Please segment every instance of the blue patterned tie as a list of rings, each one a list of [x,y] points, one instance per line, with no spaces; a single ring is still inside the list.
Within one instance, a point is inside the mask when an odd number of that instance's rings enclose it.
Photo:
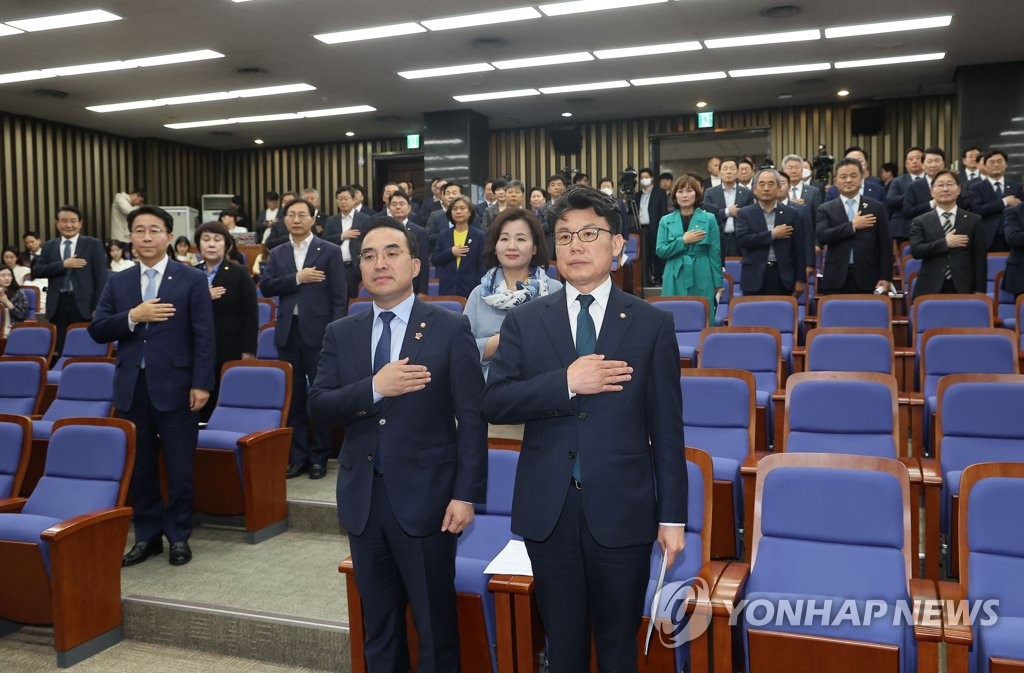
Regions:
[[[1002,199],[1004,195],[1001,183],[1002,182],[998,181],[994,183],[994,190],[998,198]]]
[[[156,298],[156,277],[158,273],[156,269],[152,268],[148,268],[143,272],[147,279],[147,283],[143,295],[143,301],[149,301]],[[144,356],[141,360],[139,365],[140,369],[145,369],[145,360]],[[150,323],[146,322],[143,330],[148,331]]]
[[[848,217],[851,224],[856,216],[856,202],[852,199],[846,199],[846,208]],[[849,258],[849,264],[852,265],[853,263],[853,248],[851,247]],[[854,227],[854,232],[856,235],[856,230]]]
[[[376,346],[373,361],[373,371],[375,375],[384,366],[390,362],[391,356],[391,332],[390,323],[395,316],[394,312],[388,311],[384,311],[380,313],[379,317],[383,324],[382,332]]]
[[[591,315],[589,309],[594,300],[594,296],[582,294],[577,297],[582,309],[577,316],[576,347],[577,355],[582,356],[594,354],[596,346],[596,328]],[[578,447],[572,475],[577,482],[581,482],[581,451],[582,447]]]
[[[71,273],[71,269],[64,269],[64,274],[60,289],[61,292],[67,292],[72,290]],[[71,256],[71,242],[69,239],[65,239],[63,243],[63,252],[62,259],[67,261]]]

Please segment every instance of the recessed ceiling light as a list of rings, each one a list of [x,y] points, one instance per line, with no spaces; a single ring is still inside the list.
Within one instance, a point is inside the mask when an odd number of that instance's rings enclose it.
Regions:
[[[351,131],[344,132],[346,137],[353,137],[355,136],[355,132]]]
[[[255,144],[260,145],[264,144],[264,140],[260,138],[253,139]],[[234,0],[237,2],[240,0]]]
[[[103,10],[90,10],[86,11],[11,21],[6,21],[5,23],[18,29],[28,32],[33,32],[121,20],[122,17]]]
[[[116,112],[165,106],[166,103],[155,100],[141,100],[121,103],[87,106],[86,109],[93,112],[101,113]]]
[[[305,83],[296,83],[291,84],[254,88],[230,91],[229,93],[240,98],[248,98],[304,92],[316,90],[316,87]]]
[[[642,86],[668,84],[719,79],[723,79],[727,77],[725,71],[718,71],[714,72],[690,74],[646,78],[633,79],[629,81],[635,86]]]
[[[458,95],[453,96],[453,99],[459,102],[471,102],[530,96],[541,95],[537,89],[520,89],[487,93]]]
[[[482,72],[493,71],[494,67],[487,63],[476,63],[463,65],[423,69],[419,70],[403,71],[396,73],[401,77],[408,79],[415,79]]]
[[[426,32],[428,30],[414,21],[400,24],[334,32],[314,35],[314,38],[326,44],[334,44],[391,37]]]
[[[625,80],[619,80],[615,81],[610,81],[578,84],[540,88],[541,93],[546,94],[553,94],[574,92],[581,91],[590,91],[626,88],[630,86],[629,82]]]
[[[297,114],[304,118],[315,118],[331,116],[336,116],[369,112],[375,112],[377,108],[367,105],[361,105],[357,106],[352,106],[326,109],[302,111]]]
[[[211,50],[198,50],[193,51],[143,58],[132,59],[125,62],[141,68],[174,64],[219,58],[223,58],[224,54]]]
[[[818,29],[765,34],[704,40],[704,45],[709,49],[720,48],[743,47],[766,44],[778,45],[791,42],[816,40],[821,38],[821,34]]]
[[[177,105],[243,98],[248,98],[316,90],[313,86],[303,83],[237,90],[196,94],[164,98],[154,100],[134,101],[112,104],[89,106],[85,109],[95,112],[105,113],[169,105]]]
[[[187,104],[232,99],[236,97],[227,92],[223,92],[218,92],[163,98],[156,101],[159,105],[172,105]]]
[[[32,70],[13,73],[0,74],[0,84],[28,81],[42,79],[46,79],[57,75],[39,70]]]
[[[544,56],[498,61],[491,62],[495,67],[502,70],[520,68],[554,65],[561,65],[569,63],[591,61],[595,58],[588,52],[576,52],[572,53]]]
[[[291,113],[285,113],[249,116],[221,119],[167,124],[163,126],[173,129],[185,129],[209,126],[280,121],[348,114],[356,112],[376,111],[372,106],[353,106],[345,108],[339,108]]]
[[[209,120],[189,122],[184,122],[165,124],[165,127],[178,130],[179,129],[186,129],[231,124],[236,123],[230,119],[217,119],[215,120]]]
[[[532,7],[517,8],[494,11],[437,19],[426,20],[419,22],[432,31],[438,31],[485,25],[489,25],[530,19],[541,18],[541,14]]]
[[[0,36],[6,36],[20,34],[25,32],[12,27],[5,24],[0,23]]]
[[[787,93],[783,93],[776,96],[780,100],[788,100],[793,98],[793,94]]]
[[[850,93],[850,91],[846,89],[841,89],[837,91],[837,96],[844,97],[848,96]]]
[[[580,13],[613,9],[620,9],[638,6],[663,3],[668,0],[576,0],[574,1],[539,5],[540,10],[547,16],[559,16]]]
[[[933,17],[854,25],[839,27],[825,28],[825,38],[836,38],[877,34],[942,27],[948,27],[951,23],[952,15],[946,15]]]
[[[282,121],[302,118],[296,113],[279,113],[277,114],[272,114],[248,116],[233,118],[229,119],[233,123],[256,123],[276,121]]]
[[[894,57],[836,62],[834,66],[838,69],[877,66],[939,60],[943,59],[945,55],[944,51],[937,53],[922,54]]]
[[[699,41],[683,42],[664,44],[601,50],[597,50],[592,53],[599,59],[610,59],[653,55],[701,50],[702,46]]]
[[[696,102],[696,104],[695,104],[697,108],[704,108],[708,106],[708,102],[701,100]]]
[[[573,113],[571,112],[565,112],[561,113],[561,115],[562,117],[569,118],[573,116]]]
[[[816,63],[809,64],[786,66],[781,66],[747,69],[733,70],[729,71],[729,76],[734,78],[743,77],[781,74],[807,72],[825,70],[829,70],[832,66],[828,63]]]
[[[135,68],[135,65],[122,61],[110,61],[108,62],[95,63],[72,66],[67,66],[45,69],[43,72],[57,76],[70,76],[129,69]]]

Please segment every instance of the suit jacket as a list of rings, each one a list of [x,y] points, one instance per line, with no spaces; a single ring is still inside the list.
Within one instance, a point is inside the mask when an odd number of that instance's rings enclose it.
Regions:
[[[720,228],[724,233],[724,226],[728,217],[726,210],[726,205],[724,191],[722,185],[718,185],[707,190],[704,195],[704,199],[701,205],[702,209],[715,215]],[[747,206],[754,202],[754,196],[750,189],[740,187],[737,183],[735,204],[739,209]]]
[[[806,204],[798,204],[787,201],[780,204],[793,209],[798,212],[802,230],[804,233],[803,239],[804,243],[804,258],[805,264],[809,267],[815,267],[817,255],[815,249],[817,242],[815,234],[815,222],[813,213]]]
[[[662,217],[668,213],[668,202],[665,192],[656,185],[651,190],[647,209],[652,236],[656,236],[657,227]],[[641,207],[642,191],[635,193],[633,199],[639,214]],[[639,219],[637,223],[639,227]]]
[[[432,213],[424,226],[428,236],[428,241],[432,251],[436,247],[437,241],[442,232],[450,228],[451,224],[449,221],[445,210],[437,210]],[[475,220],[480,218],[476,218],[469,223],[475,225]]]
[[[874,176],[865,176],[863,184],[863,191],[862,195],[877,201],[885,202],[886,196],[886,191],[884,186],[878,178]],[[833,185],[828,188],[825,197],[825,201],[833,200],[839,197],[839,190]]]
[[[582,451],[581,460],[583,507],[590,532],[600,544],[611,547],[652,543],[660,523],[687,522],[687,485],[678,372],[678,349],[671,315],[613,286],[595,350],[611,359],[627,361],[633,369],[632,378],[620,392],[568,397],[567,369],[577,358],[568,316],[565,289],[523,304],[508,312],[501,329],[499,347],[491,363],[482,410],[487,422],[503,424],[526,423],[515,482],[512,511],[512,531],[526,538],[543,542],[552,532],[563,508],[577,451]]]
[[[891,281],[892,275],[892,245],[886,206],[880,202],[864,197],[860,197],[859,212],[876,216],[875,226],[855,231],[841,199],[835,199],[826,203],[817,211],[816,230],[817,239],[820,245],[826,246],[822,285],[822,290],[836,290],[842,288],[847,279],[851,249],[853,253],[853,271],[857,288],[865,292],[871,292],[879,280]]]
[[[775,226],[788,224],[794,228],[793,235],[787,239],[773,240],[759,203],[755,203],[741,209],[736,219],[736,241],[742,252],[741,287],[744,293],[760,291],[763,283],[764,273],[767,267],[769,246],[773,247],[781,281],[787,288],[794,288],[795,282],[803,280],[806,263],[806,237],[810,234],[804,230],[804,223],[800,213],[794,208],[777,204],[775,208]]]
[[[947,246],[938,214],[933,210],[914,219],[911,224],[910,237],[912,257],[923,260],[914,291],[914,297],[925,294],[939,293],[945,280],[945,269],[948,263],[952,272],[952,281],[957,293],[987,293],[987,249],[980,216],[958,207],[953,231],[958,234],[965,234],[970,237],[968,246],[951,250]]]
[[[343,244],[341,237],[342,231],[342,216],[337,214],[327,218],[324,231],[324,239],[339,246]],[[373,218],[363,212],[354,212],[352,220],[352,228],[362,231],[365,231],[371,223]],[[359,237],[346,240],[343,245],[347,245],[351,255],[352,263],[358,265],[359,257]]]
[[[345,316],[347,303],[345,270],[339,247],[313,235],[303,264],[304,268],[315,267],[326,275],[324,282],[300,284],[296,282],[297,271],[291,243],[271,249],[261,280],[260,289],[264,296],[277,298],[277,324],[275,332],[275,343],[278,349],[286,346],[296,306],[300,315],[299,326],[303,344],[311,349],[320,347],[328,323]]]
[[[816,217],[817,210],[823,203],[823,192],[813,185],[801,184],[800,188],[800,198],[804,200],[804,205],[807,209],[812,220]],[[801,205],[799,204],[789,204],[792,205]]]
[[[269,251],[280,245],[289,241],[289,233],[282,219],[279,219],[271,225],[271,232],[265,243]]]
[[[1003,289],[1016,295],[1024,293],[1024,204],[1020,204],[1007,210],[1005,214],[1004,227],[1004,235],[1010,251],[1006,264],[1003,281]]]
[[[103,245],[98,239],[80,234],[73,255],[86,260],[85,268],[64,270],[63,261],[63,237],[52,239],[43,244],[38,258],[32,266],[32,277],[36,279],[41,278],[48,278],[46,310],[48,318],[53,319],[56,311],[60,289],[66,276],[69,276],[72,283],[76,307],[82,316],[92,316],[108,276],[107,260]]]
[[[423,536],[438,531],[447,506],[452,499],[481,504],[486,501],[487,453],[487,427],[479,414],[484,384],[476,346],[466,317],[416,299],[399,356],[429,368],[431,380],[424,390],[372,403],[372,330],[374,311],[368,310],[330,324],[325,335],[316,380],[309,393],[309,413],[316,423],[327,420],[346,429],[338,460],[337,501],[341,525],[356,536],[364,531],[369,514],[375,469],[387,475],[383,482],[400,526],[408,535]]]
[[[415,223],[410,219],[407,223],[408,230],[412,232],[417,244],[418,252],[417,256],[421,263],[421,269],[419,274],[414,280],[414,291],[418,294],[428,294],[430,275],[430,260],[432,249],[429,244],[429,240],[426,230],[421,226]]]
[[[968,209],[982,217],[982,225],[984,229],[987,248],[991,246],[997,234],[1003,228],[1004,214],[1007,208],[1001,198],[1012,195],[1024,201],[1024,190],[1019,182],[1006,180],[1004,175],[1002,182],[1003,197],[997,197],[992,183],[987,179],[977,179],[969,183],[966,188]]]
[[[911,182],[907,188],[905,193],[902,212],[905,219],[909,222],[922,215],[934,209],[930,204],[932,198],[931,193],[931,189],[927,178],[924,178]]]
[[[442,208],[441,202],[431,197],[431,200],[423,202],[417,210],[410,209],[410,219],[418,223],[425,223],[429,221],[429,218],[432,213]]]
[[[441,233],[431,258],[439,283],[439,295],[456,295],[468,298],[473,289],[478,285],[485,270],[481,261],[481,254],[484,247],[485,237],[483,230],[471,226],[468,231],[469,251],[457,267],[456,260],[450,249],[454,246],[454,229],[450,228]]]
[[[906,216],[903,210],[905,196],[908,189],[915,181],[913,176],[907,172],[893,179],[886,194],[885,202],[888,209],[890,232],[894,238],[905,239],[909,237],[909,226],[910,220]]]
[[[222,261],[213,279],[212,286],[225,288],[225,294],[213,302],[216,363],[216,375],[219,377],[221,367],[224,363],[241,358],[242,353],[256,354],[257,350],[257,338],[259,326],[258,305],[256,289],[248,269],[244,266],[226,261]],[[206,273],[205,262],[196,266],[201,272]]]
[[[174,304],[175,315],[167,321],[136,325],[133,330],[129,328],[128,312],[142,302],[140,265],[112,275],[102,292],[89,333],[95,341],[102,343],[117,341],[118,347],[115,363],[114,404],[118,410],[126,411],[131,407],[142,361],[145,361],[147,387],[153,406],[160,411],[186,410],[189,405],[189,390],[195,388],[210,391],[214,388],[215,368],[215,342],[213,313],[208,284],[205,273],[170,259],[159,287],[158,295],[162,303]]]

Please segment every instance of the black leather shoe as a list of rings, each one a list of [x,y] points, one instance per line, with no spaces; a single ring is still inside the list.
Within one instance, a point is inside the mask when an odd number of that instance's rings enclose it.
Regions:
[[[143,562],[151,556],[159,554],[163,552],[163,546],[161,537],[156,539],[147,541],[137,542],[123,558],[122,563],[123,567],[133,566]]]
[[[312,464],[309,469],[309,479],[320,479],[325,477],[327,472],[325,465],[316,464]]]
[[[286,478],[289,479],[295,478],[304,473],[307,472],[308,468],[306,465],[289,464],[287,468],[286,474]]]
[[[187,564],[192,558],[192,552],[187,542],[179,542],[170,544],[169,559],[169,564],[178,566]]]

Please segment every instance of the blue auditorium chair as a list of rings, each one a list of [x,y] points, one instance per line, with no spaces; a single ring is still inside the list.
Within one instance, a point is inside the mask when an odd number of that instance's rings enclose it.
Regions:
[[[696,353],[701,331],[709,325],[709,307],[707,298],[691,296],[664,296],[647,298],[649,303],[672,314],[677,343],[679,348],[681,367],[692,367],[696,360]]]
[[[914,301],[911,321],[912,327],[913,343],[919,356],[921,337],[926,331],[937,328],[962,327],[989,328],[993,327],[993,317],[995,313],[992,298],[981,294],[959,295],[933,294],[920,296]]]
[[[27,469],[31,446],[31,422],[26,416],[9,414],[0,414],[0,501],[18,496],[23,478]]]
[[[740,530],[744,527],[744,493],[740,469],[744,462],[755,455],[755,380],[752,372],[735,369],[698,368],[681,370],[680,383],[682,391],[684,435],[687,445],[708,453],[713,463],[713,489],[722,494],[714,500],[720,505],[715,509],[711,555],[715,558],[729,558],[741,556]]]
[[[1019,580],[1024,574],[1024,518],[1015,515],[1024,509],[1024,463],[994,463],[972,465],[964,470],[961,479],[961,506],[959,514],[959,528],[966,533],[950,553],[959,555],[960,577],[959,583],[939,582],[940,598],[956,608],[944,611],[943,633],[946,648],[948,673],[1007,673],[1024,670],[1024,584]],[[962,616],[969,614],[971,605],[995,600],[998,604],[990,608],[998,619],[989,624],[989,615],[980,610],[973,624]]]
[[[23,322],[14,325],[10,331],[4,351],[4,357],[15,356],[40,356],[48,363],[52,360],[56,342],[56,328],[52,323]]]
[[[58,667],[68,667],[120,641],[122,634],[121,595],[121,563],[132,510],[124,506],[135,455],[135,425],[120,419],[66,419],[55,423],[43,477],[29,498],[0,499],[0,557],[3,561],[3,571],[0,575],[0,619],[19,624],[52,624]]]
[[[723,290],[716,307],[713,326],[722,326],[726,324],[728,318],[730,306],[733,296],[733,289],[735,285],[733,277],[727,273],[723,273]]]
[[[367,296],[366,298],[358,298],[350,301],[348,308],[348,315],[354,315],[364,310],[372,310],[373,304],[373,300]]]
[[[247,542],[253,545],[287,530],[286,471],[293,430],[286,426],[293,375],[290,364],[274,360],[236,360],[224,364],[216,406],[205,428],[199,430],[194,466],[195,512],[220,516],[243,515]]]
[[[420,297],[421,300],[440,306],[456,313],[463,313],[465,306],[467,300],[463,297],[455,295],[440,295],[438,296],[428,296]]]
[[[996,286],[996,280],[997,276],[1005,271],[1007,261],[1009,252],[991,252],[987,254],[987,276],[986,295],[994,296],[994,289]]]
[[[912,578],[913,556],[908,475],[903,463],[883,458],[812,453],[783,453],[764,457],[758,466],[752,564],[734,563],[727,568],[713,591],[714,621],[713,649],[720,671],[738,670],[732,660],[734,632],[746,654],[745,672],[830,670],[826,662],[842,660],[843,669],[889,673],[937,670],[941,627],[939,618],[924,623],[921,610],[912,610],[912,601],[937,599],[935,582]],[[738,630],[729,628],[730,612],[742,598],[749,603],[738,619]],[[864,619],[868,599],[886,610],[886,618]],[[908,621],[893,618],[902,604],[912,614]],[[840,618],[848,607],[859,619]],[[806,615],[809,603],[814,600],[815,616]],[[800,617],[791,617],[798,605],[802,605]],[[766,619],[769,604],[773,614]]]
[[[29,301],[28,310],[24,319],[26,321],[35,321],[40,310],[41,302],[41,292],[39,288],[32,285],[22,285],[21,288],[25,293]]]
[[[888,295],[837,295],[825,295],[819,299],[817,321],[817,327],[870,327],[891,330],[892,318],[892,305]]]
[[[734,300],[730,306],[729,325],[734,327],[745,326],[768,327],[776,329],[781,337],[782,356],[787,365],[787,371],[792,371],[792,352],[798,340],[800,319],[797,299],[790,296],[744,296]]]
[[[113,344],[107,343],[101,344],[92,339],[88,332],[89,323],[75,323],[68,326],[66,333],[64,348],[60,358],[54,364],[47,374],[47,384],[55,386],[59,384],[62,370],[70,358],[110,358],[113,351]]]
[[[275,300],[270,298],[258,298],[258,325],[263,326],[276,322],[277,309]]]
[[[1002,285],[1004,272],[1000,271],[996,276],[994,283],[993,296],[996,306],[996,317],[1003,328],[1015,331],[1017,324],[1015,295],[1003,289]]]
[[[867,327],[835,326],[837,327],[819,327],[808,331],[804,371],[828,371],[875,372],[896,375],[893,336],[891,330],[883,328]]]
[[[49,364],[40,356],[4,356],[0,361],[0,413],[14,414],[28,416],[38,414],[46,387],[46,372]]]
[[[742,257],[726,257],[724,263],[724,273],[728,274],[734,279],[741,277],[742,265]],[[734,289],[733,296],[737,298],[743,295],[740,285],[734,283]]]
[[[276,324],[266,324],[261,327],[258,334],[257,352],[256,357],[261,360],[278,360],[278,355],[275,343]]]

